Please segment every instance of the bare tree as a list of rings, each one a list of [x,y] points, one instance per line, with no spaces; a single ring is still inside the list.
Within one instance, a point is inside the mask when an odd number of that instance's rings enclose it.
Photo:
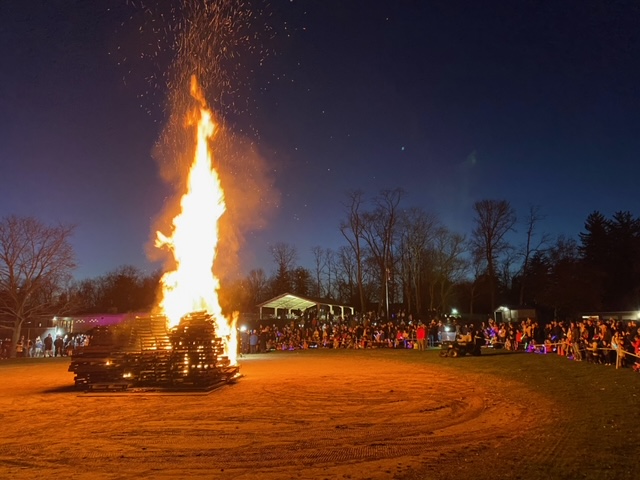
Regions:
[[[158,289],[162,273],[159,269],[146,276],[138,267],[130,265],[122,265],[104,275],[93,279],[87,279],[74,283],[71,290],[74,304],[74,310],[80,313],[120,313],[149,311],[157,301]]]
[[[73,250],[70,241],[75,227],[66,225],[48,226],[33,217],[9,216],[0,221],[0,317],[8,322],[0,325],[11,332],[14,347],[20,339],[22,326],[26,320],[47,315],[55,315],[64,312],[68,300],[65,288],[71,277],[72,270],[76,267]]]
[[[527,218],[525,222],[526,232],[526,241],[521,251],[522,263],[520,274],[519,305],[524,305],[525,290],[527,282],[527,278],[529,273],[529,266],[532,256],[540,252],[549,241],[549,235],[544,233],[536,239],[536,230],[539,222],[546,217],[540,213],[540,206],[530,206]]]
[[[336,298],[345,303],[352,303],[356,297],[356,293],[358,289],[357,284],[357,262],[352,247],[342,246],[338,250],[335,263],[336,273],[336,281],[338,294]]]
[[[472,316],[475,312],[476,300],[480,297],[480,293],[482,292],[486,277],[483,259],[478,255],[472,254],[470,260],[469,265],[471,273],[471,277],[467,285],[468,286],[469,304],[469,312]]]
[[[504,251],[500,257],[499,261],[497,263],[496,276],[497,274],[498,284],[502,286],[505,291],[510,292],[513,290],[514,282],[514,273],[517,269],[516,265],[520,254],[510,244]]]
[[[374,200],[375,210],[363,214],[363,226],[362,230],[363,238],[378,269],[381,292],[380,298],[384,299],[386,315],[389,319],[389,293],[392,288],[393,276],[392,268],[394,264],[393,251],[393,241],[399,216],[398,208],[404,192],[400,187],[392,190],[382,190]]]
[[[105,300],[109,302],[104,307],[104,311],[114,313],[132,312],[141,308],[140,304],[139,293],[140,287],[142,283],[143,274],[137,267],[130,265],[123,265],[103,277]]]
[[[400,252],[404,282],[406,286],[404,290],[406,295],[405,302],[408,310],[412,311],[411,304],[413,298],[415,301],[415,309],[417,313],[422,313],[422,282],[425,276],[425,257],[429,246],[433,241],[434,236],[438,229],[439,221],[435,215],[428,214],[424,210],[417,208],[411,208],[402,212],[399,224],[400,238],[398,247]]]
[[[495,309],[496,301],[496,267],[498,258],[509,249],[509,244],[505,238],[506,234],[513,229],[516,219],[516,214],[509,202],[505,200],[482,200],[474,203],[473,208],[475,212],[474,227],[471,238],[471,246],[475,255],[484,260],[485,266],[490,284],[490,300],[491,310]]]
[[[468,261],[464,257],[466,240],[464,236],[450,231],[444,227],[440,227],[435,235],[429,257],[431,268],[429,283],[430,303],[430,310],[444,312],[450,307],[451,297],[455,285],[461,281],[469,269]]]
[[[327,255],[325,249],[320,246],[315,246],[311,248],[314,259],[314,277],[313,295],[319,297],[323,297],[322,277],[325,272],[327,268]]]
[[[362,243],[364,223],[360,209],[363,202],[363,192],[356,190],[347,193],[349,203],[345,206],[347,210],[347,219],[340,223],[340,230],[342,234],[347,241],[354,254],[356,266],[356,281],[360,303],[360,312],[364,312],[365,308],[365,301],[363,285],[363,252]]]
[[[263,269],[260,268],[251,270],[245,280],[249,299],[251,305],[254,306],[264,301],[267,292],[268,280]]]
[[[327,279],[326,284],[326,294],[328,298],[337,298],[335,290],[335,281],[337,277],[337,265],[336,254],[334,250],[327,248],[325,251],[326,276]]]

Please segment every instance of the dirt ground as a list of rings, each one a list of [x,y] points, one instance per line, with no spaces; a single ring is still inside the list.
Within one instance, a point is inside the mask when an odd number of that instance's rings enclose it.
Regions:
[[[491,458],[504,448],[514,447],[529,431],[526,425],[543,425],[550,420],[534,412],[549,412],[545,399],[519,385],[501,385],[471,376],[461,379],[445,368],[410,365],[385,358],[291,352],[254,356],[240,360],[243,377],[235,384],[226,386],[206,395],[113,394],[93,395],[72,391],[73,374],[68,372],[69,359],[39,359],[0,367],[0,415],[2,430],[0,437],[0,478],[128,479],[133,478],[316,479],[457,478],[457,473],[474,472],[473,478],[492,478]]]

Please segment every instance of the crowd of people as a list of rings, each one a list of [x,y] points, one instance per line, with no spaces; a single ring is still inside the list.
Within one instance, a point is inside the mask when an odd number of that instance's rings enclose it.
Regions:
[[[14,346],[11,339],[6,338],[0,342],[0,359],[6,359],[11,357],[13,350],[17,358],[46,358],[62,356],[71,356],[74,349],[88,345],[89,337],[83,334],[73,335],[57,335],[54,339],[51,333],[42,337],[37,335],[35,339],[21,337]]]
[[[242,354],[261,353],[277,350],[294,350],[316,348],[350,349],[383,348],[424,350],[442,345],[443,341],[463,339],[480,343],[491,348],[502,348],[507,350],[543,353],[555,353],[574,360],[613,365],[620,358],[620,366],[629,366],[640,371],[640,362],[636,361],[640,351],[640,326],[637,322],[593,319],[566,322],[554,321],[541,327],[536,320],[528,319],[517,322],[498,322],[491,318],[478,324],[464,323],[455,318],[443,319],[433,319],[427,322],[408,315],[402,315],[394,321],[385,321],[371,314],[358,317],[337,317],[331,320],[320,320],[313,318],[309,320],[297,319],[282,325],[260,325],[257,329],[244,329],[241,336],[241,350]]]
[[[498,341],[504,341],[505,348],[516,350],[520,348],[526,351],[544,353],[554,353],[578,361],[587,361],[606,365],[629,366],[640,372],[640,362],[638,358],[640,354],[640,325],[634,321],[617,321],[613,319],[605,320],[588,318],[583,320],[564,322],[553,321],[542,328],[534,321],[528,319],[520,323],[520,328],[509,329],[506,333],[499,328],[490,332],[496,335]]]
[[[314,348],[343,348],[347,349],[370,348],[414,348],[423,350],[430,346],[435,346],[438,333],[437,324],[428,326],[420,322],[414,321],[412,315],[404,316],[398,321],[384,321],[371,314],[362,316],[336,317],[330,320],[308,319],[295,319],[283,325],[261,325],[255,329],[243,329],[241,337],[242,353],[260,353],[276,350],[292,350]]]
[[[240,353],[245,354],[320,348],[345,349],[358,349],[379,348],[424,350],[441,347],[443,342],[459,340],[471,341],[490,348],[549,354],[554,353],[576,361],[587,361],[606,365],[629,366],[640,372],[640,323],[633,321],[622,321],[589,318],[573,321],[554,321],[542,326],[535,320],[529,319],[517,322],[499,322],[491,318],[477,324],[463,322],[456,318],[433,319],[428,321],[401,312],[391,322],[371,313],[345,317],[337,316],[329,319],[307,318],[297,318],[269,325],[263,324],[254,329],[241,328],[240,337]],[[84,334],[38,336],[33,340],[22,336],[14,346],[8,338],[0,343],[0,358],[9,358],[14,350],[16,357],[48,357],[71,356],[73,351],[89,344],[90,336]]]

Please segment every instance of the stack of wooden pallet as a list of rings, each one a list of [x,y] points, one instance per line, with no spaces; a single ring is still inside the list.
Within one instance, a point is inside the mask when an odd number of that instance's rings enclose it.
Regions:
[[[212,317],[205,312],[194,312],[184,317],[178,326],[172,334],[173,359],[172,366],[172,380],[174,385],[179,386],[207,387],[221,380],[221,373],[218,368],[219,363],[224,354],[224,346],[221,339],[217,337]]]
[[[167,318],[163,316],[153,315],[145,317],[137,317],[131,330],[128,347],[134,353],[128,354],[131,374],[135,378],[137,386],[165,386],[171,383],[170,373],[172,358],[172,348],[167,327]]]
[[[115,327],[101,327],[94,330],[89,346],[73,356],[69,370],[75,373],[75,386],[87,390],[123,390],[129,387],[183,390],[188,389],[205,390],[234,379],[239,375],[239,367],[231,365],[224,353],[223,339],[217,338],[213,318],[205,312],[195,312],[184,317],[174,331],[168,332],[166,317],[158,316],[138,317]]]
[[[90,344],[74,354],[68,370],[75,374],[74,380],[76,387],[84,389],[97,384],[117,385],[120,387],[128,382],[123,378],[127,362],[126,355],[115,347],[113,333],[110,327],[96,327],[92,333]]]

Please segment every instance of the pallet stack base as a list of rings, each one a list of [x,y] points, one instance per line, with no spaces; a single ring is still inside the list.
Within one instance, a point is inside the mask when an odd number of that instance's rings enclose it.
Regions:
[[[187,391],[208,391],[238,379],[240,375],[238,365],[232,365],[224,353],[223,340],[216,335],[213,319],[205,312],[194,312],[184,317],[175,329],[167,331],[167,318],[160,316],[137,317],[133,320],[114,327],[98,327],[94,331],[89,345],[72,356],[69,371],[75,374],[75,385],[77,389],[96,392]]]

